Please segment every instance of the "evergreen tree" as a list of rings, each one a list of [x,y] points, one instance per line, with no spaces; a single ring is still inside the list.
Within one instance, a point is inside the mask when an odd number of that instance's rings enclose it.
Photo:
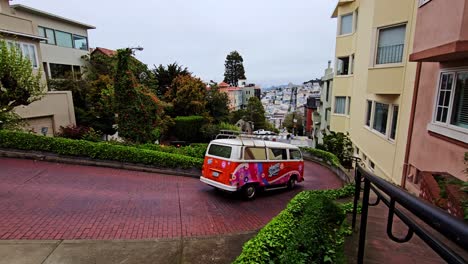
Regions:
[[[225,63],[225,66],[224,81],[232,86],[237,86],[238,84],[238,80],[241,79],[246,79],[245,75],[245,71],[243,65],[243,59],[241,55],[236,51],[234,51],[227,55]]]
[[[159,86],[158,92],[158,96],[163,97],[170,89],[171,91],[171,86],[175,78],[181,75],[187,75],[185,76],[191,75],[187,68],[177,64],[177,62],[172,63],[166,66],[166,67],[161,64],[152,71],[156,79]]]
[[[243,121],[252,121],[254,124],[254,129],[256,130],[260,129],[264,129],[266,124],[265,111],[261,102],[257,97],[253,97],[249,98],[247,106],[245,110],[245,118],[248,119]]]

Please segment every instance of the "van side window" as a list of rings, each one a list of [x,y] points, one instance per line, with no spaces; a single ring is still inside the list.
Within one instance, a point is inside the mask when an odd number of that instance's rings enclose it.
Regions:
[[[302,155],[300,151],[298,150],[290,150],[290,159],[295,160],[300,160],[302,159]]]
[[[232,147],[228,146],[212,144],[209,149],[208,152],[209,155],[211,155],[224,158],[229,158],[231,157]]]
[[[273,149],[269,148],[268,151],[270,161],[271,160],[287,160],[287,150],[285,149]]]
[[[245,147],[244,152],[244,160],[266,160],[266,150],[265,148],[251,147]]]

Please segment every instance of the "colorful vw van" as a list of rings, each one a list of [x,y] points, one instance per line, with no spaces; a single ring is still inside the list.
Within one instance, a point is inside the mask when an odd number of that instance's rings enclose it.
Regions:
[[[247,199],[253,199],[259,189],[270,189],[282,187],[293,188],[297,182],[303,182],[304,164],[301,151],[296,146],[284,143],[250,139],[243,139],[238,137],[233,139],[217,139],[210,142],[205,157],[200,180],[205,183],[219,189],[230,192],[234,192],[241,191]]]

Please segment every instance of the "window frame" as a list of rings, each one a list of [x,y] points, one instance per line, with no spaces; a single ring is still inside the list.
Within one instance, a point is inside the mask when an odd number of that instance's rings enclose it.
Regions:
[[[355,32],[354,29],[354,19],[355,21],[354,15],[354,11],[352,12],[346,13],[339,16],[339,21],[338,36],[345,36],[353,34]],[[347,17],[345,16],[351,16],[351,23],[350,28],[351,26],[351,31],[348,33],[342,33],[343,26],[342,25],[343,17]]]
[[[72,36],[73,48],[76,49],[84,51],[89,51],[89,46],[88,37],[76,34],[72,34],[71,32]],[[86,40],[86,49],[82,49],[75,46],[75,36],[78,37],[82,38]]]
[[[468,67],[457,67],[455,68],[446,68],[439,71],[438,79],[436,85],[436,96],[434,96],[434,101],[432,107],[432,117],[431,121],[428,125],[427,129],[432,132],[446,136],[465,143],[468,143],[468,129],[458,126],[451,124],[452,115],[454,103],[454,98],[456,93],[456,89],[457,79],[459,73],[468,73]],[[445,122],[436,121],[438,104],[440,96],[440,92],[442,77],[443,74],[453,74],[453,80],[450,98],[448,108],[448,113]]]
[[[333,108],[333,114],[335,115],[339,115],[346,116],[347,100],[347,96],[336,96],[334,97]],[[343,113],[340,113],[336,112],[337,107],[336,109],[337,98],[343,98],[345,102],[344,105]]]
[[[395,131],[395,139],[391,139],[391,131],[393,123],[393,118],[395,107],[398,107],[398,112],[400,112],[400,108],[399,104],[395,103],[389,103],[368,99],[366,99],[366,108],[364,120],[364,127],[375,134],[391,142],[391,143],[395,143],[398,133],[397,134],[398,126],[398,118],[397,116]],[[379,131],[374,128],[374,120],[376,107],[376,103],[388,105],[388,111],[385,134],[383,134]],[[369,119],[369,125],[367,125],[367,116],[369,108],[369,102],[371,103],[370,106],[371,106]]]
[[[406,53],[408,36],[408,23],[406,20],[405,22],[389,25],[384,26],[376,28],[375,41],[374,48],[375,49],[373,58],[372,63],[373,67],[391,67],[400,66],[404,64],[405,62]],[[377,59],[379,44],[380,34],[381,30],[383,30],[391,28],[399,27],[401,26],[405,26],[405,32],[401,62],[387,63],[380,63],[382,64],[377,63]]]
[[[56,46],[66,48],[74,48],[74,45],[73,34],[69,32],[58,30],[54,30],[55,34],[56,42]],[[62,46],[58,44],[57,39],[57,32],[68,34],[70,35],[71,44],[72,46],[70,47],[66,46]]]
[[[39,61],[38,50],[38,49],[35,44],[27,42],[16,41],[12,40],[5,40],[6,44],[7,42],[7,46],[9,45],[13,45],[21,52],[21,56],[24,57],[25,57],[24,53],[25,53],[23,49],[23,45],[32,46],[33,48],[34,54],[34,58],[36,62],[36,65],[34,65],[34,63],[29,56],[27,58],[30,60],[32,68],[36,70],[40,68],[41,61]]]
[[[354,53],[347,56],[342,56],[336,57],[335,69],[335,76],[338,77],[343,77],[352,76],[354,73]],[[347,74],[340,74],[338,73],[339,67],[339,61],[347,58],[348,60]],[[343,69],[344,71],[344,66]]]

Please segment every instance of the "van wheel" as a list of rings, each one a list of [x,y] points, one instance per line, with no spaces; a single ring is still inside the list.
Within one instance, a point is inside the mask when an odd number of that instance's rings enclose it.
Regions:
[[[290,190],[294,189],[296,185],[296,176],[291,176],[289,180],[288,179],[287,188]]]
[[[250,200],[254,199],[257,191],[255,186],[251,184],[246,186],[243,189],[243,195],[245,199]]]

